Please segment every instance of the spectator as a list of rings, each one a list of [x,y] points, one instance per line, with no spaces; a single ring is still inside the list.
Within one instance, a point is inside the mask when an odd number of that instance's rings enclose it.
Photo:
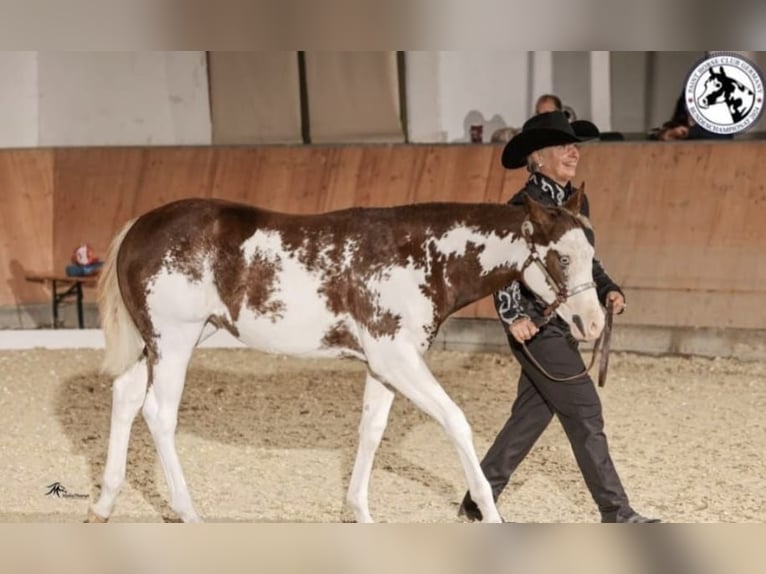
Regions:
[[[496,130],[492,133],[490,142],[495,143],[507,143],[513,136],[517,134],[520,130],[519,128],[508,127],[504,127]]]
[[[535,106],[535,115],[553,111],[563,111],[563,105],[561,100],[558,96],[551,94],[542,94],[537,100]]]
[[[660,128],[656,128],[650,131],[648,135],[649,139],[661,141],[688,140],[707,139],[733,139],[733,134],[717,134],[704,129],[695,122],[688,112],[686,105],[684,94],[682,92],[676,103],[673,114],[670,119],[663,124]]]
[[[562,111],[570,123],[577,121],[577,115],[575,111],[571,106],[563,104],[562,100],[557,96],[553,94],[543,94],[537,99],[535,107],[535,115],[553,111]]]

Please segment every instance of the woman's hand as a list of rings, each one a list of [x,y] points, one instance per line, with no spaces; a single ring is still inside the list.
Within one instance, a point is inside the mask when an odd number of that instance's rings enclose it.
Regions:
[[[517,342],[522,343],[532,338],[539,330],[531,319],[524,317],[516,320],[509,326],[509,331]]]
[[[659,140],[663,141],[667,141],[685,139],[688,137],[689,127],[681,125],[670,128],[661,131],[658,137]]]
[[[607,304],[611,303],[615,314],[619,314],[623,312],[626,307],[626,303],[624,297],[620,292],[616,291],[610,291],[606,297]]]

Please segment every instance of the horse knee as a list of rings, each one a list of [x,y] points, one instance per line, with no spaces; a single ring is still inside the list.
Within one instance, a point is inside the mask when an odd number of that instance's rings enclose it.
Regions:
[[[455,410],[448,413],[444,416],[443,423],[444,428],[453,436],[458,440],[463,439],[463,440],[472,441],[472,430],[465,415],[462,410],[456,408]]]

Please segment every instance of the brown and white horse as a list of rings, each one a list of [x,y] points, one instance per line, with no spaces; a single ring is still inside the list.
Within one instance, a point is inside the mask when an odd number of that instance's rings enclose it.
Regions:
[[[581,340],[596,340],[604,325],[604,315],[591,280],[593,251],[584,231],[587,221],[578,214],[582,193],[578,191],[564,208],[547,208],[530,201],[525,205],[438,203],[382,208],[357,208],[315,215],[290,215],[212,199],[188,199],[168,204],[128,222],[113,240],[99,282],[99,305],[106,342],[104,370],[115,376],[109,445],[100,498],[89,510],[90,521],[107,521],[124,481],[129,437],[134,416],[141,410],[153,437],[169,489],[172,509],[186,522],[198,521],[173,440],[188,362],[196,345],[218,329],[224,328],[248,346],[267,352],[306,357],[355,357],[368,366],[356,458],[346,498],[359,522],[370,522],[368,487],[375,453],[386,426],[395,390],[407,397],[442,426],[457,449],[470,491],[487,522],[501,521],[474,448],[471,429],[463,413],[435,379],[423,358],[443,321],[454,312],[519,278],[557,310]]]

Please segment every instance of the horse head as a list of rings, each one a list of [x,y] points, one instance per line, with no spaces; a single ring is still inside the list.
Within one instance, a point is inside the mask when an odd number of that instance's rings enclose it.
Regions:
[[[579,213],[585,190],[581,186],[562,207],[547,207],[527,197],[525,203],[527,218],[522,225],[522,233],[529,249],[529,256],[522,267],[523,281],[534,292],[548,304],[546,315],[551,316],[555,312],[570,325],[573,335],[578,339],[588,341],[597,339],[604,327],[604,313],[598,299],[592,272],[594,249],[586,231],[590,229],[590,222]]]
[[[715,104],[726,101],[726,94],[733,90],[734,80],[726,75],[723,67],[719,67],[718,71],[711,67],[709,72],[710,74],[704,84],[704,92],[698,97],[697,102],[701,109],[706,109]]]
[[[701,109],[706,109],[714,104],[725,103],[728,107],[734,121],[740,121],[748,114],[754,103],[754,92],[734,78],[727,76],[722,66],[716,72],[714,68],[710,68],[710,77],[705,81],[703,93],[696,100]]]

